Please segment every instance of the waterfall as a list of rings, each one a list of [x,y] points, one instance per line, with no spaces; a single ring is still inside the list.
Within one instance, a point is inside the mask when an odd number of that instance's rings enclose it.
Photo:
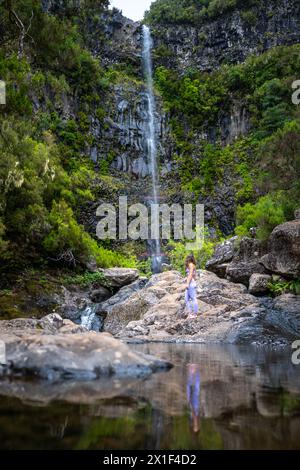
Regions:
[[[92,330],[95,331],[101,331],[102,323],[102,319],[98,316],[97,315],[97,311],[100,305],[96,304],[89,304],[91,305],[86,306],[82,312],[81,311],[80,319],[79,323],[90,331]]]
[[[146,80],[147,112],[147,126],[146,130],[147,154],[148,164],[150,164],[152,183],[152,192],[150,204],[158,204],[158,179],[157,156],[157,149],[155,131],[155,102],[153,90],[152,61],[151,55],[152,41],[149,27],[143,24],[143,47],[142,54],[144,75]],[[161,252],[159,236],[154,240],[149,240],[149,247],[152,260],[152,272],[161,272]],[[156,233],[159,234],[159,221],[157,220],[158,225],[155,229]]]

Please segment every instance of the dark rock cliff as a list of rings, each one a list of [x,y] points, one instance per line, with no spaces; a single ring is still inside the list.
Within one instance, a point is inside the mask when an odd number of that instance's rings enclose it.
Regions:
[[[111,83],[107,94],[101,103],[102,113],[100,117],[95,113],[89,113],[90,129],[93,144],[87,144],[86,152],[98,168],[105,168],[125,184],[125,192],[134,199],[141,197],[141,193],[146,194],[150,182],[145,139],[146,113],[147,104],[142,73],[141,56],[141,24],[127,19],[116,9],[98,12],[95,6],[92,15],[85,14],[83,21],[80,25],[86,46],[99,61],[103,67],[121,71],[116,82]],[[183,72],[189,68],[211,71],[226,63],[241,63],[251,54],[259,54],[272,47],[283,44],[287,45],[299,42],[300,32],[300,3],[296,0],[274,0],[269,2],[262,8],[260,4],[248,10],[238,9],[223,15],[217,20],[205,20],[200,26],[163,24],[151,27],[154,44],[153,55],[154,67],[161,65]],[[176,179],[176,165],[174,147],[169,115],[164,109],[161,97],[157,93],[156,98],[157,112],[155,118],[156,134],[158,143],[161,190],[165,202],[183,202],[185,195],[170,195],[170,170],[175,170],[171,176]],[[234,186],[230,175],[225,172],[223,180],[219,181],[212,194],[201,200],[205,205],[207,223],[218,227],[226,235],[232,232],[234,226],[236,203]],[[248,133],[250,126],[249,117],[242,102],[233,102],[229,110],[220,110],[215,128],[203,129],[198,137],[214,143],[217,134],[224,145],[232,142],[238,137]],[[64,119],[76,118],[76,100],[71,96],[64,96],[60,105],[60,113]],[[61,0],[43,0],[42,4],[45,11],[53,12],[64,11],[65,2]],[[79,8],[81,1],[73,1],[73,8]]]
[[[251,8],[243,8],[223,14],[215,20],[204,20],[199,26],[179,25],[159,25],[153,29],[156,51],[156,64],[167,64],[171,67],[183,71],[190,67],[196,67],[202,70],[210,71],[225,63],[241,63],[251,54],[259,54],[273,47],[280,45],[288,45],[299,42],[300,32],[300,4],[298,0],[274,0],[269,2],[264,1],[262,6],[262,2]]]

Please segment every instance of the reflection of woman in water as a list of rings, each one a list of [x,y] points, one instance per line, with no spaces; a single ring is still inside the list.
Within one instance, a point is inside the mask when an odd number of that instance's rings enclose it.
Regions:
[[[200,372],[198,364],[187,364],[187,400],[190,408],[191,414],[191,426],[194,433],[198,433],[200,429]]]

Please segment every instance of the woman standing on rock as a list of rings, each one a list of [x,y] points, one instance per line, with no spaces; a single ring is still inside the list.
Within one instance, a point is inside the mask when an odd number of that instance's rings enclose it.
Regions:
[[[189,313],[188,318],[194,318],[197,316],[198,312],[197,290],[196,277],[196,262],[193,254],[191,254],[186,257],[185,264],[186,271],[187,275],[187,281],[185,293],[185,299],[187,308]]]

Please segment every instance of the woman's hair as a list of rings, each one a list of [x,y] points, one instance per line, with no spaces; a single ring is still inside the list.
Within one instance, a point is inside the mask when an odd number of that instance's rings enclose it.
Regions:
[[[195,265],[196,267],[196,263],[195,258],[193,254],[189,254],[186,258],[185,263],[186,268],[188,268],[189,264],[191,263]]]

